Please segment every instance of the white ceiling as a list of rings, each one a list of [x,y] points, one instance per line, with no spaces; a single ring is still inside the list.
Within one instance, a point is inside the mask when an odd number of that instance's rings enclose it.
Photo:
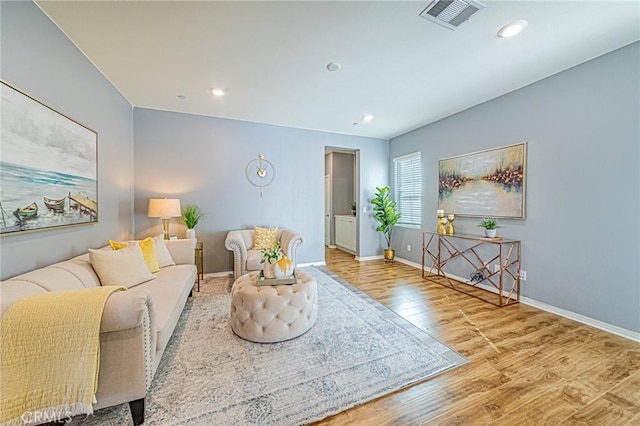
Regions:
[[[484,1],[487,7],[454,32],[417,16],[431,0],[407,2],[401,1],[281,1],[198,1],[40,1],[36,2],[134,106],[207,115],[287,126],[388,139],[496,97],[640,39],[640,1]],[[530,22],[524,32],[512,39],[500,39],[495,34],[505,23],[524,18]],[[228,92],[224,98],[215,98],[209,91],[216,86]],[[339,72],[328,72],[325,65],[334,61],[343,65]],[[376,116],[369,124],[360,119],[365,113]]]

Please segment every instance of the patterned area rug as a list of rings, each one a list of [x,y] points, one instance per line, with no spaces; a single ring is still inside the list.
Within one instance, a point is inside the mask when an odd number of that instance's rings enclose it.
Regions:
[[[145,425],[297,425],[317,421],[466,363],[464,358],[326,269],[304,268],[305,272],[314,276],[319,285],[319,313],[317,322],[309,332],[293,340],[272,344],[252,343],[237,337],[229,326],[230,297],[229,290],[230,278],[208,278],[201,286],[201,292],[188,302],[156,374],[147,402]],[[88,418],[74,419],[73,424],[94,425],[114,425],[131,424],[128,403],[98,411]]]

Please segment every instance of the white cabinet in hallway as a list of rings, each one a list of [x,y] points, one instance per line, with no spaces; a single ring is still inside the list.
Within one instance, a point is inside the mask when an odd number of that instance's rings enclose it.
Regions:
[[[356,252],[356,219],[354,216],[344,215],[335,215],[335,244],[339,247],[350,251],[354,253]]]

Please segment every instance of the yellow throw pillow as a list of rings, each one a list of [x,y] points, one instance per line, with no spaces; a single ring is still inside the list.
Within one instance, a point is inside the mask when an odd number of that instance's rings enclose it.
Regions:
[[[152,237],[148,237],[139,242],[146,264],[149,268],[150,272],[154,273],[160,270],[155,249],[154,242]]]
[[[152,237],[148,237],[138,242],[134,242],[130,243],[113,241],[114,240],[109,240],[109,244],[113,250],[118,250],[129,246],[130,245],[139,245],[141,249],[145,262],[150,272],[154,273],[160,270],[155,249],[154,242]]]
[[[123,242],[119,242],[111,240],[107,241],[113,250],[118,250],[129,246],[129,243]]]
[[[263,249],[270,249],[274,246],[277,241],[277,227],[269,228],[263,228],[255,226],[254,229],[254,249],[262,250]]]

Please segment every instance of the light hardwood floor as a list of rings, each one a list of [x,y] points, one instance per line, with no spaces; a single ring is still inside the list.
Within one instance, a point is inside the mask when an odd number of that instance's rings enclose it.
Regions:
[[[445,373],[425,382],[380,398],[322,421],[322,425],[640,425],[640,344],[523,304],[500,308],[420,278],[420,270],[400,263],[386,263],[382,260],[358,262],[353,256],[336,249],[326,249],[326,263],[328,268],[403,317],[464,356],[470,361],[467,365]]]

